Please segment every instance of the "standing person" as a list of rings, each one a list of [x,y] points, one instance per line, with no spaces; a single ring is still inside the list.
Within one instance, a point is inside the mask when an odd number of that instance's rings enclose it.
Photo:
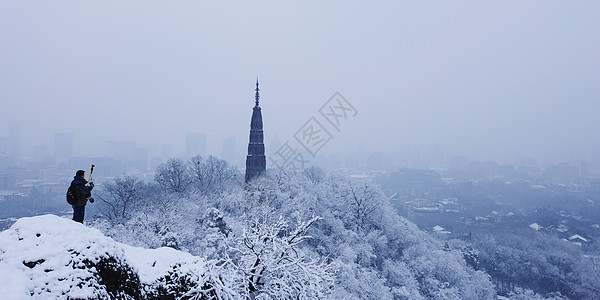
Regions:
[[[91,191],[94,186],[93,182],[88,185],[86,184],[88,183],[85,179],[85,170],[78,170],[75,174],[74,179],[71,183],[72,188],[76,201],[74,205],[72,205],[73,209],[73,220],[77,222],[83,223],[85,212],[85,206],[89,198],[91,204],[94,202],[93,198],[91,198]]]

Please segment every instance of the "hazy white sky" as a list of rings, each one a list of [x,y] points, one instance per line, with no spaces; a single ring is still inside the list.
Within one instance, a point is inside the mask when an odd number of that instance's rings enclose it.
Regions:
[[[407,147],[424,150],[439,143],[447,154],[463,154],[478,158],[512,157],[515,152],[531,155],[574,153],[588,154],[600,151],[600,117],[600,1],[407,1],[400,3],[389,1],[313,1],[291,2],[262,1],[242,2],[200,1],[6,1],[0,10],[0,136],[7,136],[9,122],[19,122],[24,155],[37,144],[51,144],[55,131],[75,133],[75,154],[103,155],[105,140],[134,141],[153,150],[170,143],[175,151],[184,151],[186,132],[205,131],[209,151],[220,155],[221,139],[235,134],[237,150],[241,156],[247,144],[255,77],[260,76],[262,107],[267,145],[276,135],[285,142],[334,93],[338,90],[360,112],[347,122],[325,150],[342,153],[363,143],[368,150],[387,152]]]

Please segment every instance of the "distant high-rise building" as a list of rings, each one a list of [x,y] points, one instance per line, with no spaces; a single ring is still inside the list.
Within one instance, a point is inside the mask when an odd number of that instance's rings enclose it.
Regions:
[[[141,172],[145,172],[148,168],[148,164],[149,158],[148,149],[144,148],[136,148],[136,152],[134,160],[131,163],[131,167],[132,167]]]
[[[264,142],[263,124],[262,119],[261,109],[259,105],[259,83],[257,78],[255,93],[255,107],[254,105],[251,121],[250,132],[247,158],[246,162],[245,183],[262,174],[266,171],[266,160]]]
[[[33,149],[33,157],[34,161],[41,162],[45,160],[47,158],[48,154],[48,150],[46,146],[44,145],[36,145]]]
[[[111,168],[107,167],[104,169],[105,175],[112,176],[117,176],[125,172],[145,172],[148,167],[148,149],[137,147],[136,143],[131,141],[106,141],[106,148],[105,155],[112,161]]]
[[[5,153],[9,153],[10,151],[10,142],[8,137],[4,136],[0,136],[0,154]]]
[[[436,144],[432,149],[431,154],[431,159],[430,163],[433,168],[438,169],[442,169],[445,167],[444,154],[443,150],[440,144]]]
[[[40,179],[46,182],[60,182],[60,174],[57,168],[53,167],[51,168],[43,168],[39,170],[39,179]]]
[[[338,169],[342,167],[342,163],[340,158],[338,155],[334,154],[330,154],[329,156],[328,163],[328,168],[333,169]]]
[[[278,136],[276,133],[275,136],[270,142],[269,147],[271,152],[269,153],[268,154],[272,156],[275,156],[275,152],[278,151],[273,149],[280,149],[283,145],[284,144]]]
[[[569,165],[569,163],[564,162],[557,165],[552,165],[548,166],[546,171],[549,183],[550,184],[562,184],[566,185],[571,184],[578,180],[580,176],[580,171],[578,167]]]
[[[170,145],[161,145],[161,158],[162,160],[166,160],[172,158],[172,146]]]
[[[460,172],[464,173],[468,172],[468,157],[466,156],[452,156],[449,158],[449,162],[448,171],[453,172]]]
[[[19,123],[15,122],[13,122],[9,124],[9,137],[10,145],[9,152],[17,157],[21,156],[20,155],[21,146],[20,139],[20,127]]]
[[[580,165],[580,175],[583,177],[585,177],[589,175],[589,171],[587,162],[581,162]]]
[[[5,190],[13,190],[15,185],[16,177],[14,172],[6,172],[0,171],[0,191]]]
[[[137,147],[135,142],[111,141],[106,141],[106,157],[117,159],[126,162],[134,159],[136,155],[136,151]]]
[[[205,156],[206,150],[206,135],[201,132],[193,132],[187,134],[186,139],[186,160],[197,155]]]
[[[67,159],[71,157],[73,153],[73,133],[55,133],[54,138],[54,157],[58,159]]]
[[[5,154],[0,153],[0,171],[9,169],[10,168],[14,166],[14,155],[5,153]]]
[[[232,136],[227,138],[222,139],[222,158],[230,163],[234,164],[235,158],[235,135]]]
[[[383,164],[382,166],[383,160],[383,153],[381,152],[373,152],[368,156],[366,162],[368,172],[369,171],[379,171],[383,170]]]

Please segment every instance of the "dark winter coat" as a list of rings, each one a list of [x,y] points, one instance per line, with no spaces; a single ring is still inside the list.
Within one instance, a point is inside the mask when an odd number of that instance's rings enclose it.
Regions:
[[[87,182],[84,178],[76,176],[75,176],[73,181],[71,182],[71,186],[74,186],[74,193],[76,200],[76,204],[73,206],[85,206],[87,203],[87,199],[92,196],[91,195],[91,191],[93,188],[93,186],[86,186]]]

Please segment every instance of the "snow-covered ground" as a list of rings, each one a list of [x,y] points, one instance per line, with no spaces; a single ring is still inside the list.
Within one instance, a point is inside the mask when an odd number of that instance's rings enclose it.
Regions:
[[[205,270],[204,259],[170,248],[148,249],[138,248],[115,242],[96,229],[87,227],[71,220],[52,215],[45,215],[20,219],[8,229],[0,233],[0,294],[5,299],[53,298],[95,298],[108,296],[106,277],[101,275],[100,265],[108,265],[122,274],[131,285],[137,282],[137,286],[151,286],[173,271],[173,266],[184,265],[188,268],[194,268],[193,273],[202,274]]]

